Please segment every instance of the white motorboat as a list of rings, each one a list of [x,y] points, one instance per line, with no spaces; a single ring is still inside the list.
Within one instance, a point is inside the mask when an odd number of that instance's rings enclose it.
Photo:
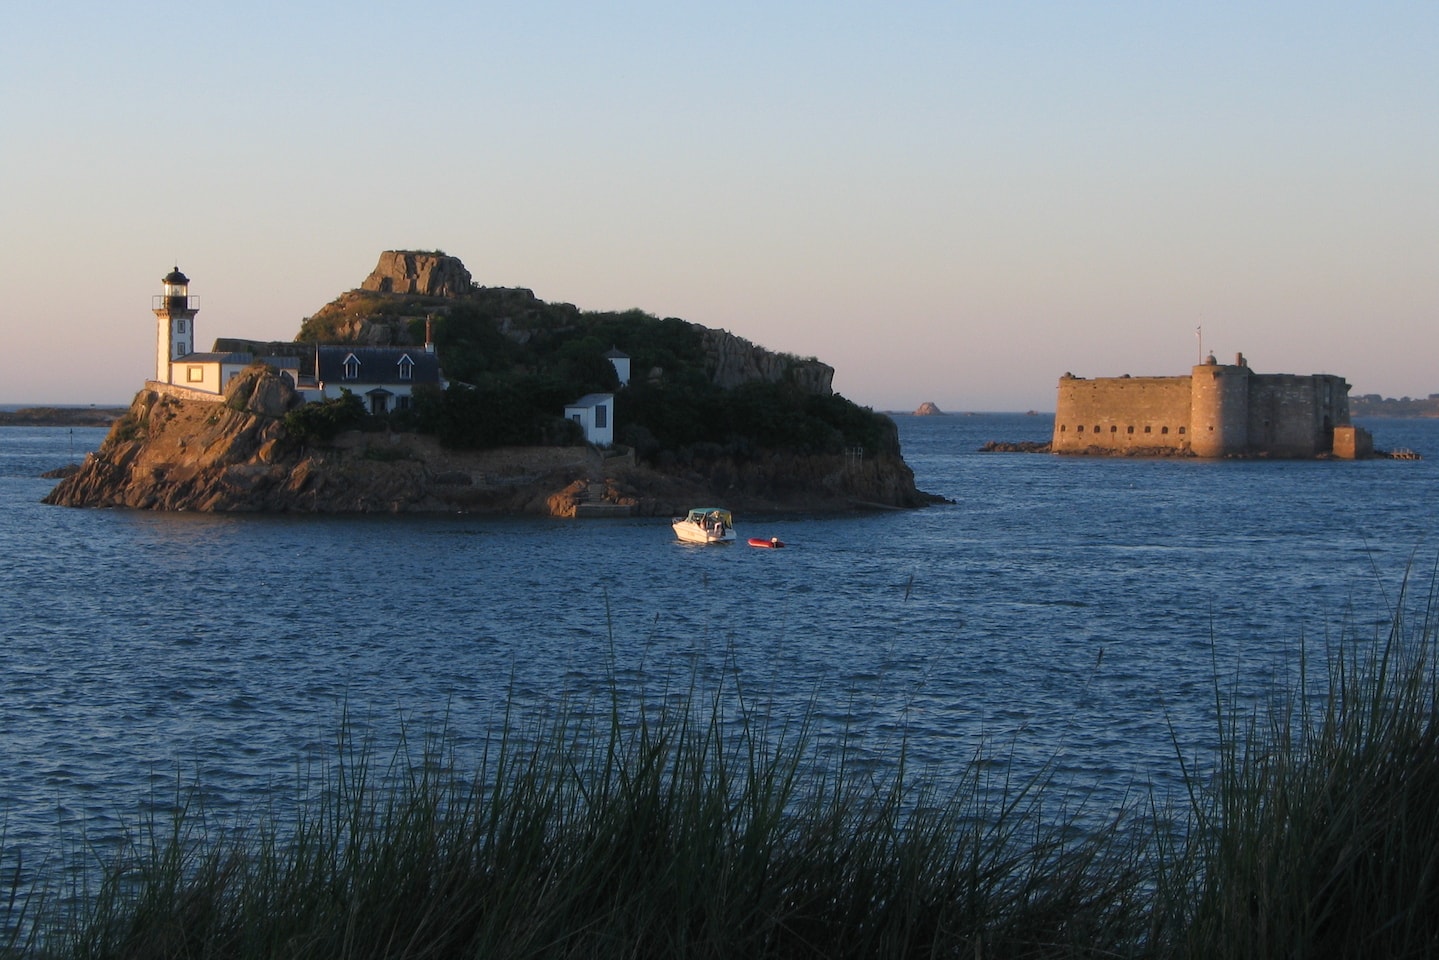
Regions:
[[[698,507],[691,509],[685,517],[675,518],[672,523],[676,536],[682,541],[701,544],[730,543],[736,540],[731,512],[723,507]]]

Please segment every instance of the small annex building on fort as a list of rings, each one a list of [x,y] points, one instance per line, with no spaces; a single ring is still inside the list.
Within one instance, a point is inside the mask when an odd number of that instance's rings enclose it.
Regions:
[[[1240,353],[1233,364],[1219,364],[1212,354],[1186,376],[1082,378],[1067,373],[1060,379],[1051,449],[1058,454],[1183,455],[1209,458],[1230,457],[1309,458],[1327,456],[1356,460],[1373,454],[1369,432],[1350,424],[1348,394],[1350,386],[1340,375],[1254,374]]]

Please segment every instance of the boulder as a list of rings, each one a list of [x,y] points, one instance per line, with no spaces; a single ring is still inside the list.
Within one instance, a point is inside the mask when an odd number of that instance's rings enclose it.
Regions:
[[[925,401],[915,410],[914,415],[919,416],[925,416],[944,415],[944,412],[934,403],[930,401]]]
[[[303,398],[293,387],[288,378],[263,364],[257,363],[246,368],[227,385],[224,394],[227,405],[263,417],[278,418],[303,403]]]

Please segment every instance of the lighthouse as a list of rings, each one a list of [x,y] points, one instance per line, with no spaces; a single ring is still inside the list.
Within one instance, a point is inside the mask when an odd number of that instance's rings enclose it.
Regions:
[[[157,347],[155,380],[164,383],[172,382],[170,362],[194,351],[194,319],[198,311],[197,299],[188,295],[188,278],[176,267],[162,279],[163,292],[152,299],[152,309],[157,319]]]

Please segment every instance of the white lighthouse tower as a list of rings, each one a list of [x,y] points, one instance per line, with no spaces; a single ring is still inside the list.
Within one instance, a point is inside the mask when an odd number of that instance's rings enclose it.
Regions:
[[[176,267],[162,279],[163,293],[152,298],[152,309],[157,319],[157,345],[155,381],[172,383],[171,362],[194,351],[194,319],[198,311],[197,299],[188,295],[188,278]]]

